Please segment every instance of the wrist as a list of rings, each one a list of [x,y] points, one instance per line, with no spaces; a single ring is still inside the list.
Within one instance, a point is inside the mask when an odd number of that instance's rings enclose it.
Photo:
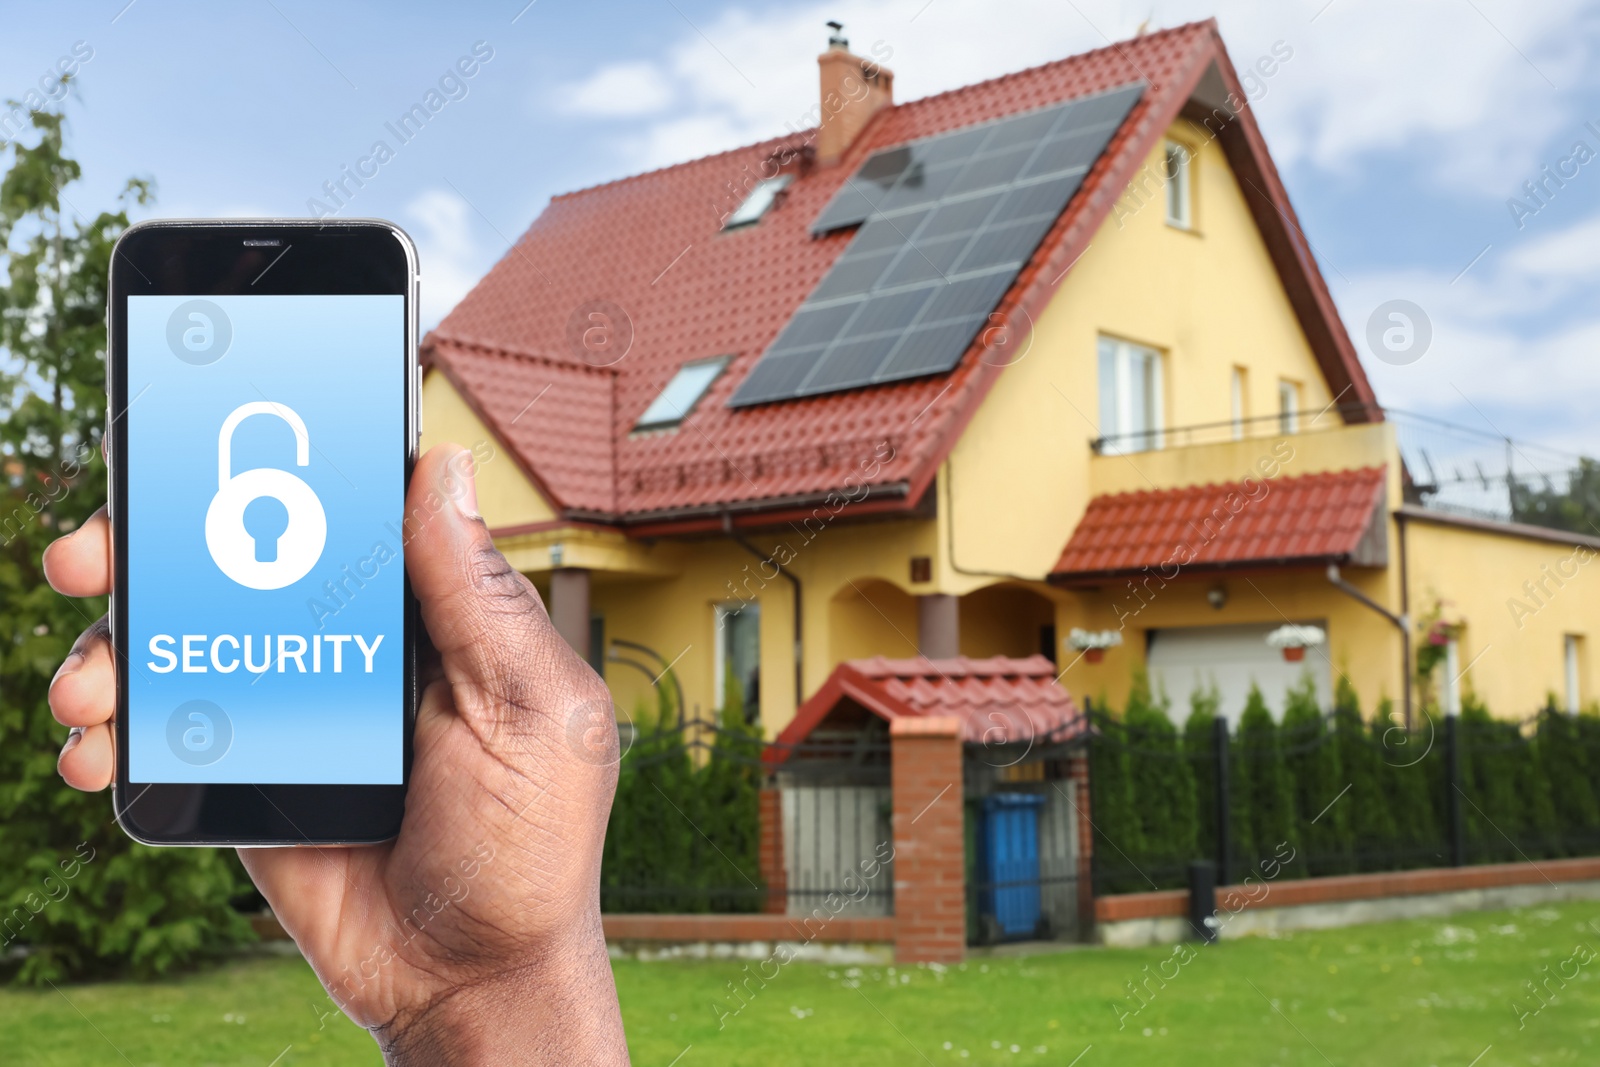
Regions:
[[[549,1064],[627,1064],[628,1058],[612,972],[597,914],[583,930],[541,950],[527,961],[482,979],[465,979],[413,1013],[404,1012],[375,1032],[388,1064],[398,1067],[414,1065]]]

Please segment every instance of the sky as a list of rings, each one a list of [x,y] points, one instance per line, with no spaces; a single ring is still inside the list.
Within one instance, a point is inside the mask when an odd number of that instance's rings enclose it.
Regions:
[[[37,4],[12,12],[0,46],[0,96],[20,99],[75,49],[82,60],[68,111],[70,148],[84,166],[84,179],[67,191],[74,209],[90,215],[110,205],[130,176],[153,177],[158,199],[135,216],[307,215],[333,202],[323,190],[383,139],[397,148],[339,212],[395,219],[416,237],[424,264],[424,326],[434,325],[530,224],[553,195],[765,138],[802,124],[817,95],[816,56],[826,42],[825,20],[840,19],[857,52],[888,55],[898,101],[910,100],[1199,18],[1217,17],[1236,69],[1289,50],[1252,105],[1345,322],[1383,404],[1553,446],[1600,455],[1600,141],[1600,0],[1141,0],[839,0],[775,3],[704,0],[546,0],[440,4],[245,0],[225,7],[178,0]],[[1374,357],[1368,323],[1399,299],[1422,312],[1409,353]],[[386,129],[434,89],[446,105],[403,145]]]

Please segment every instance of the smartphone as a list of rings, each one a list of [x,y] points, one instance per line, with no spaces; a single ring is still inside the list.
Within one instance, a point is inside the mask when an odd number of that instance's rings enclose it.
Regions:
[[[402,229],[381,220],[148,221],[127,229],[112,251],[108,303],[108,452],[114,579],[109,621],[118,677],[114,803],[117,821],[132,838],[149,844],[255,846],[373,843],[395,836],[403,815],[416,704],[415,650],[419,621],[405,572],[404,501],[421,423],[416,316],[419,280],[415,247]]]

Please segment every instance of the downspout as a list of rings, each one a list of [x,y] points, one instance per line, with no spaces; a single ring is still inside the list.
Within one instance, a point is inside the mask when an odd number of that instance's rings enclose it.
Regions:
[[[1412,697],[1413,673],[1410,630],[1408,561],[1407,544],[1407,525],[1403,512],[1397,509],[1394,515],[1396,524],[1401,588],[1401,614],[1407,625],[1402,641],[1405,706],[1404,711],[1406,727],[1409,733],[1412,727]]]
[[[723,513],[723,531],[731,540],[763,563],[769,563],[792,585],[793,601],[793,648],[794,670],[794,696],[797,710],[804,699],[803,691],[802,628],[803,617],[802,590],[800,581],[791,571],[775,561],[772,554],[764,553],[741,535],[734,531],[730,512]]]
[[[945,505],[943,519],[945,523],[948,561],[952,571],[963,576],[999,578],[1025,583],[1037,583],[1047,581],[1049,576],[1033,577],[1008,572],[968,569],[961,566],[957,561],[954,528],[954,497],[953,454],[943,462],[943,476]]]
[[[1357,587],[1343,579],[1338,564],[1328,564],[1327,575],[1330,583],[1336,588],[1381,615],[1399,630],[1401,637],[1403,665],[1404,719],[1407,731],[1411,729],[1413,715],[1412,711],[1411,648],[1410,626],[1406,600],[1402,593],[1402,611],[1399,615],[1391,612]],[[1400,543],[1402,582],[1404,584],[1405,562],[1403,525]]]

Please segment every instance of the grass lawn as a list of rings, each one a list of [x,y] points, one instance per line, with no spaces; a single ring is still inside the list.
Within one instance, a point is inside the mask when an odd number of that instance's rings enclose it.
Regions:
[[[727,983],[745,978],[743,961],[618,962],[616,972],[635,1064],[657,1067],[721,1064],[871,1064],[1234,1065],[1414,1064],[1447,1067],[1600,1063],[1600,956],[1571,960],[1580,943],[1600,951],[1600,904],[1585,903],[1241,940],[1203,948],[1119,1031],[1115,1000],[1132,1009],[1125,985],[1172,956],[1173,948],[1126,950],[1085,949],[1021,958],[980,958],[954,969],[851,967],[797,962],[785,966],[736,1014]],[[318,1018],[328,1003],[307,967],[296,958],[255,958],[160,983],[67,986],[58,991],[0,993],[0,1062],[45,1065],[96,1063],[253,1065],[374,1064],[379,1060],[368,1036],[339,1017]],[[1511,1001],[1538,1006],[1522,984],[1561,970],[1573,979],[1520,1029]],[[719,1025],[714,1003],[730,1013]]]

